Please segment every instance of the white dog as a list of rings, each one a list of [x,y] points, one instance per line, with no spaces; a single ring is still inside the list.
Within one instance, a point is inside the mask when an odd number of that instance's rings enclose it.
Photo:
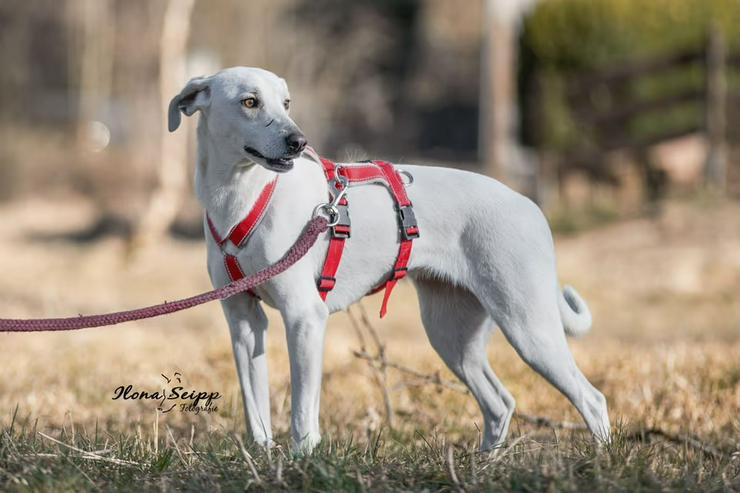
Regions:
[[[591,328],[591,316],[585,303],[572,288],[559,289],[553,243],[546,219],[534,203],[491,178],[464,171],[436,167],[399,165],[415,179],[407,193],[414,205],[421,236],[415,240],[408,273],[417,288],[423,323],[431,344],[451,370],[467,385],[480,407],[484,418],[483,451],[499,446],[505,438],[516,402],[490,368],[485,348],[495,324],[499,327],[520,356],[570,400],[595,436],[608,441],[610,428],[605,397],[581,374],[568,347],[565,335],[581,335]],[[189,116],[199,111],[196,191],[216,230],[227,233],[246,216],[265,185],[282,173],[263,219],[243,248],[231,250],[249,275],[277,261],[296,240],[318,204],[326,203],[328,186],[320,165],[301,155],[307,140],[289,116],[290,98],[286,81],[263,69],[238,67],[190,81],[170,105],[169,127],[172,132],[180,125],[181,112]],[[353,187],[349,192],[352,220],[352,237],[347,242],[336,286],[325,303],[319,296],[316,283],[327,252],[329,237],[322,237],[302,261],[256,290],[260,300],[280,311],[286,326],[292,385],[292,437],[295,450],[310,451],[320,442],[319,409],[325,327],[329,314],[347,308],[387,278],[398,253],[399,235],[391,197],[384,186]],[[265,340],[267,320],[258,298],[244,295],[224,301],[249,426],[255,441],[269,446],[272,438]],[[208,234],[208,270],[215,287],[230,282],[221,248]]]

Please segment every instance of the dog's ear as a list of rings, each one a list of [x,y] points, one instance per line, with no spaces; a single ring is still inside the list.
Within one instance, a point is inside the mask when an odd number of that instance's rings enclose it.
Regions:
[[[188,116],[190,116],[196,112],[205,108],[208,104],[210,100],[210,90],[209,86],[210,78],[206,77],[197,77],[190,80],[178,95],[171,100],[168,111],[168,128],[170,132],[174,132],[179,126],[181,122],[181,112]]]

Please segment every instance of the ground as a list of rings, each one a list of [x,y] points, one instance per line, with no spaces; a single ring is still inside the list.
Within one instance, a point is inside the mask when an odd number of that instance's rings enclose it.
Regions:
[[[454,381],[425,340],[412,287],[403,282],[392,298],[388,318],[377,321],[378,295],[362,302],[386,347],[387,360],[432,376],[425,380],[388,367],[385,387],[394,416],[392,429],[388,427],[379,373],[352,353],[361,345],[346,313],[333,316],[328,330],[322,403],[323,444],[313,456],[292,457],[287,448],[290,403],[287,359],[282,324],[272,311],[269,344],[273,415],[278,445],[268,454],[248,442],[227,329],[216,304],[157,320],[73,333],[0,335],[0,490],[218,490],[274,489],[378,491],[393,490],[610,490],[740,490],[740,202],[669,201],[657,218],[634,218],[555,238],[561,281],[577,286],[592,308],[595,322],[592,334],[570,343],[580,368],[607,397],[616,434],[613,445],[596,446],[584,432],[531,423],[531,416],[543,416],[555,422],[580,422],[569,403],[522,363],[500,334],[494,336],[489,352],[493,368],[515,397],[522,417],[514,418],[508,443],[494,456],[475,452],[482,422],[472,397],[428,381]],[[94,208],[75,198],[16,202],[0,207],[0,313],[4,317],[55,316],[116,310],[181,297],[209,288],[202,242],[170,239],[132,258],[122,240],[112,237],[89,243],[69,241],[69,233],[85,229],[95,221]],[[160,411],[156,400],[113,400],[116,387],[129,385],[152,392],[167,385],[165,378],[179,378],[185,388],[220,393],[213,412]]]

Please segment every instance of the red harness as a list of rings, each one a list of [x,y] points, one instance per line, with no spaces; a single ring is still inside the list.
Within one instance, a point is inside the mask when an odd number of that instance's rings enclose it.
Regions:
[[[313,149],[309,149],[309,155],[322,164],[330,190],[330,196],[335,197],[347,187],[375,183],[379,183],[386,186],[394,199],[400,234],[400,243],[398,256],[388,280],[373,290],[369,294],[385,290],[379,317],[384,317],[387,311],[387,305],[392,291],[399,280],[406,276],[414,239],[419,237],[419,230],[413,210],[412,204],[408,197],[403,180],[392,164],[384,161],[373,161],[357,165],[343,166],[318,156]],[[221,248],[224,255],[224,265],[231,280],[235,281],[246,277],[236,257],[223,250],[228,240],[237,248],[241,248],[260,222],[271,200],[278,177],[264,187],[255,204],[242,222],[238,223],[223,240],[206,214],[208,227],[214,239]],[[351,226],[348,198],[344,194],[337,204],[338,218],[334,218],[336,224],[330,228],[330,241],[326,258],[316,286],[323,301],[327,299],[329,292],[333,290],[337,281],[336,277],[346,242],[351,236]],[[251,295],[256,296],[253,291],[248,291]]]

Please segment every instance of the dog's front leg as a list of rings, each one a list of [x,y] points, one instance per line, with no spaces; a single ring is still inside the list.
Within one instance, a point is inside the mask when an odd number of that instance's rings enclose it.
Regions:
[[[233,349],[248,423],[254,440],[264,446],[271,446],[272,442],[268,373],[266,349],[266,331],[268,323],[264,312],[256,298],[241,295],[224,300],[222,304],[230,329]]]
[[[291,379],[291,397],[292,401],[291,420],[293,448],[296,452],[305,453],[311,452],[321,439],[319,425],[319,407],[321,387],[325,327],[329,314],[327,307],[314,292],[309,300],[296,298],[296,302],[291,304],[283,310],[290,361]]]

